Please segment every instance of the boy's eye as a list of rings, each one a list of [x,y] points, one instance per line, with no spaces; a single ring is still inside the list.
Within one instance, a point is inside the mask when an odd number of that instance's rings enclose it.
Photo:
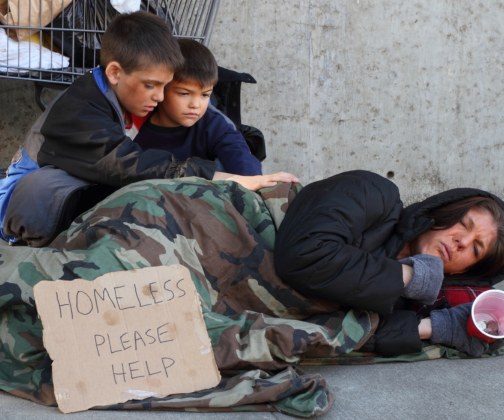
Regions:
[[[145,88],[149,89],[153,89],[154,87],[154,85],[152,84],[147,83],[143,86],[145,86]]]
[[[205,98],[210,98],[211,94],[207,93],[204,93],[203,96]]]

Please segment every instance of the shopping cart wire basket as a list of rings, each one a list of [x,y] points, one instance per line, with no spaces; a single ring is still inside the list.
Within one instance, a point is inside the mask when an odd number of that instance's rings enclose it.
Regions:
[[[4,78],[39,81],[48,84],[68,85],[87,70],[98,65],[101,38],[111,20],[116,14],[130,11],[120,8],[134,3],[139,9],[148,11],[162,17],[176,37],[195,39],[208,46],[220,0],[134,0],[130,1],[96,0],[0,0],[0,9],[4,4],[4,10],[0,10],[0,77]]]

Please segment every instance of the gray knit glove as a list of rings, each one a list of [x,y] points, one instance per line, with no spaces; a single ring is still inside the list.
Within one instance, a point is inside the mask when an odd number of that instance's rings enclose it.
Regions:
[[[468,318],[471,314],[472,303],[467,303],[450,308],[432,311],[430,315],[432,326],[432,335],[430,341],[435,344],[441,344],[456,348],[456,349],[474,357],[479,357],[490,347],[487,343],[475,337],[471,336],[467,333],[467,324]]]
[[[412,266],[413,270],[413,276],[410,282],[404,289],[402,295],[407,298],[417,300],[425,304],[430,305],[434,303],[439,293],[444,277],[444,269],[442,260],[438,257],[426,254],[419,254],[398,261],[401,263]]]

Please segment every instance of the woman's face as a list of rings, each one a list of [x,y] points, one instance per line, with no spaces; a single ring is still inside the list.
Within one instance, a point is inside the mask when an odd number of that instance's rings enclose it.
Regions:
[[[497,227],[493,217],[488,210],[479,208],[472,208],[466,214],[461,221],[448,229],[438,230],[430,230],[420,235],[411,246],[412,255],[419,254],[428,254],[440,257],[444,264],[444,272],[447,274],[457,274],[462,273],[484,258],[495,243],[497,236]]]

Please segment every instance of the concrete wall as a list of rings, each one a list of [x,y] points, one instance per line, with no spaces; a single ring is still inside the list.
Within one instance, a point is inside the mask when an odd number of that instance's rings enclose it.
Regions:
[[[372,170],[389,177],[399,185],[407,202],[450,187],[475,186],[504,195],[504,183],[501,179],[504,167],[503,113],[504,5],[500,1],[440,0],[409,1],[333,0],[222,0],[210,44],[221,65],[250,73],[258,80],[257,85],[242,85],[242,118],[244,123],[260,128],[266,136],[268,157],[264,164],[266,171],[286,170],[297,173],[305,184],[347,169],[362,168]],[[1,167],[29,121],[38,113],[30,83],[0,80],[0,141]]]
[[[0,78],[0,168],[3,169],[7,168],[11,158],[18,148],[24,133],[31,125],[41,112],[35,100],[35,90],[33,82],[6,79]]]
[[[249,72],[258,80],[258,84],[243,86],[243,121],[262,129],[267,139],[268,157],[265,166],[268,171],[284,169],[297,173],[305,183],[348,169],[363,168],[391,176],[400,186],[406,201],[422,197],[433,192],[456,186],[477,186],[504,194],[503,86],[504,38],[504,5],[501,1],[441,0],[410,1],[334,0],[301,1],[291,0],[222,0],[210,45],[221,65]]]

